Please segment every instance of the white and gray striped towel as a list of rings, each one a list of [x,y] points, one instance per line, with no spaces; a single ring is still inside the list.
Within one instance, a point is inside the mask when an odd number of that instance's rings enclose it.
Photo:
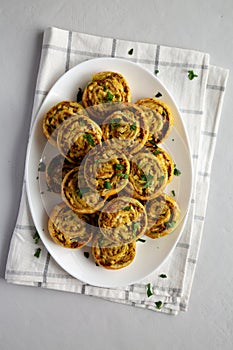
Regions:
[[[35,96],[32,123],[44,98],[57,79],[72,67],[85,60],[97,57],[118,57],[133,61],[153,72],[159,70],[158,77],[170,91],[175,98],[180,110],[189,135],[191,146],[194,170],[194,189],[188,219],[181,238],[172,254],[156,273],[139,283],[122,288],[101,288],[85,284],[66,273],[55,262],[41,242],[36,246],[33,237],[35,228],[31,217],[24,184],[22,192],[22,197],[18,216],[10,247],[5,275],[7,281],[13,283],[73,292],[100,297],[112,301],[172,314],[187,310],[203,229],[207,204],[211,169],[224,95],[228,74],[227,70],[209,65],[209,54],[191,50],[168,47],[160,45],[127,41],[90,35],[53,28],[48,28],[44,34],[43,46]],[[153,294],[150,298],[147,297],[146,288],[147,283],[151,283]],[[191,81],[188,77],[188,70],[192,70],[199,76]],[[38,259],[33,256],[37,247],[41,247],[41,253]],[[163,305],[159,311],[156,306],[155,301],[162,301]],[[166,274],[167,278],[159,278],[160,273]],[[128,55],[129,49],[133,49],[133,55]]]

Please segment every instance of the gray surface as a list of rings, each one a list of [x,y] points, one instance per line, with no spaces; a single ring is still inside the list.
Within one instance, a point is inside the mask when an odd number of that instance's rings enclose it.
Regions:
[[[158,349],[230,349],[232,344],[233,312],[232,302],[233,286],[233,256],[232,252],[233,242],[233,203],[232,199],[233,179],[232,97],[233,83],[231,73],[228,82],[214,161],[208,208],[202,243],[188,312],[172,317],[105,301],[85,296],[21,286],[9,285],[3,279],[8,248],[18,209],[22,182],[29,124],[41,48],[42,32],[48,25],[100,35],[165,44],[175,46],[191,48],[207,52],[211,54],[211,63],[233,70],[233,0],[202,0],[188,1],[156,0],[120,1],[72,0],[66,1],[56,0],[0,0],[0,16],[1,48],[0,61],[1,81],[0,88],[1,122],[0,135],[2,154],[0,180],[1,185],[0,256],[0,350],[49,349],[138,349],[152,347]]]

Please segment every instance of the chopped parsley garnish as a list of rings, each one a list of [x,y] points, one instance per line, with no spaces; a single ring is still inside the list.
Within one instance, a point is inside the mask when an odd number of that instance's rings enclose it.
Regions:
[[[103,87],[103,91],[106,91],[107,90],[107,86],[105,84]]]
[[[161,97],[163,95],[159,92],[154,96],[157,98]]]
[[[88,134],[86,134],[83,136],[85,140],[86,139],[91,146],[95,146],[95,143],[93,139],[92,135],[87,133]]]
[[[148,142],[155,146],[157,146],[154,140],[153,139],[149,139],[151,140],[148,140]]]
[[[144,239],[138,238],[137,241],[144,243],[147,241]]]
[[[84,126],[85,124],[86,123],[82,120],[80,120],[79,123],[80,126]]]
[[[83,196],[83,195],[88,192],[89,192],[89,188],[84,188],[86,187],[82,188],[79,188],[78,191],[78,195],[81,200]]]
[[[111,129],[115,129],[113,128],[120,126],[120,124],[121,118],[115,118],[111,120],[110,121]]]
[[[139,222],[133,222],[132,229],[133,227],[133,232],[135,235],[138,228],[139,228],[140,224]]]
[[[129,55],[132,55],[133,53],[133,48],[131,48],[128,52]]]
[[[101,160],[97,159],[96,158],[95,163],[100,163],[100,161]]]
[[[155,156],[161,153],[161,150],[159,148],[155,149],[155,151],[153,153]]]
[[[89,252],[84,251],[84,254],[85,258],[89,258]]]
[[[171,191],[171,192],[174,198],[176,195],[176,194],[174,190]]]
[[[176,168],[176,163],[174,166],[174,175],[177,176],[181,175],[181,171],[180,170]]]
[[[175,226],[176,222],[177,221],[171,221],[166,223],[165,224],[166,228],[173,228]]]
[[[127,206],[123,207],[123,210],[129,211],[131,208],[131,206]]]
[[[143,186],[143,188],[147,188],[151,186],[152,184],[153,175],[148,174],[146,175],[147,174],[143,174],[141,175],[141,179],[142,181],[146,181],[146,182]]]
[[[36,230],[33,236],[33,237],[35,244],[39,244],[38,243],[40,239],[40,237],[37,231]]]
[[[159,309],[160,310],[161,309],[163,304],[162,301],[158,301],[156,302],[155,303],[155,304],[158,310]]]
[[[114,96],[114,94],[112,94],[109,90],[107,93],[106,99],[109,103],[110,102],[113,100]]]
[[[130,126],[130,130],[136,130],[136,122],[135,122],[131,125]]]
[[[121,177],[125,179],[128,179],[129,175],[130,174],[116,173],[116,175]]]
[[[105,181],[104,184],[105,189],[111,189],[112,187],[111,183],[109,181]]]
[[[160,182],[164,181],[165,177],[163,175],[159,177],[158,180]]]
[[[189,70],[188,73],[188,77],[191,81],[192,80],[196,77],[198,77],[198,75],[194,73],[194,71],[193,70]]]
[[[44,172],[46,170],[46,166],[44,162],[42,160],[39,164],[38,171],[40,172]]]
[[[151,290],[151,283],[148,283],[146,287],[147,287],[147,297],[149,297],[153,295],[153,294]]]
[[[162,115],[162,116],[166,116],[167,114],[167,113],[163,108]]]
[[[34,254],[35,257],[39,258],[41,252],[41,248],[37,248]]]
[[[162,278],[167,278],[167,275],[165,274],[160,274],[159,277]]]
[[[125,169],[125,166],[121,164],[116,164],[116,170],[121,170]]]
[[[158,75],[159,71],[157,68],[154,72],[155,75]]]
[[[81,102],[82,100],[82,98],[83,92],[81,88],[79,88],[77,95],[77,99],[76,97],[77,102]]]

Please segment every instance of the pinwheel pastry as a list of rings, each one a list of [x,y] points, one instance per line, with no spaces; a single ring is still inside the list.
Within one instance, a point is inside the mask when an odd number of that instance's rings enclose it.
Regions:
[[[123,189],[127,185],[130,169],[130,164],[128,159],[123,153],[109,147],[96,146],[93,150],[90,151],[85,160],[84,165],[84,173],[86,181],[93,190],[98,191],[100,195],[106,198],[115,194]]]
[[[85,108],[88,108],[88,112],[97,120],[103,120],[106,114],[116,109],[119,102],[131,102],[131,95],[130,88],[125,78],[120,73],[107,71],[105,72],[100,72],[93,75],[92,80],[88,84],[84,90],[82,97],[82,101]],[[92,106],[96,106],[93,109]]]
[[[57,142],[58,148],[61,154],[70,162],[79,164],[83,157],[88,153],[90,149],[101,143],[102,136],[102,132],[99,126],[93,121],[89,117],[83,116],[73,116],[67,120],[60,126],[57,137]]]
[[[115,270],[123,268],[127,266],[134,260],[136,252],[136,243],[134,240],[133,242],[120,245],[117,245],[100,235],[94,238],[92,245],[92,254],[96,263],[101,266],[107,269]]]
[[[56,156],[55,156],[46,167],[46,180],[49,190],[55,193],[61,193],[61,184],[64,177],[69,171],[73,169],[75,165],[71,163],[65,158],[61,155],[60,154]]]
[[[98,222],[99,224],[100,230],[106,239],[112,241],[117,245],[122,244],[129,243],[136,240],[143,235],[146,229],[147,223],[147,215],[144,206],[136,199],[128,197],[119,197],[109,201],[102,209],[100,213]]]
[[[148,228],[145,234],[151,238],[158,238],[166,235],[173,231],[177,225],[179,221],[180,215],[180,211],[179,207],[177,203],[174,199],[167,195],[163,193],[151,201],[147,201],[146,206],[146,210],[148,217]]]
[[[163,102],[155,98],[144,98],[136,102],[139,106],[144,107],[147,116],[147,120],[149,127],[150,133],[146,144],[150,144],[154,145],[160,143],[165,140],[169,133],[174,123],[174,119],[171,111],[169,107]]]
[[[71,248],[75,249],[80,248],[86,245],[92,238],[92,228],[94,228],[91,223],[88,215],[78,214],[73,211],[64,203],[60,203],[54,207],[50,215],[48,222],[48,227],[49,233],[54,242],[66,248]]]
[[[50,143],[54,145],[55,147],[57,144],[57,131],[59,126],[67,119],[71,116],[73,115],[80,114],[80,113],[86,115],[86,113],[83,106],[80,104],[76,102],[70,101],[62,101],[52,107],[45,115],[43,119],[43,130],[44,134]]]
[[[162,163],[163,163],[167,170],[168,177],[167,182],[168,183],[170,183],[173,177],[174,171],[174,162],[170,154],[166,151],[160,147],[151,145],[147,146],[146,145],[146,149],[150,151],[153,155],[154,154],[161,164]]]
[[[162,192],[166,185],[168,181],[168,173],[167,168],[163,162],[150,152],[140,152],[132,157],[131,162],[131,169],[129,177],[129,181],[128,186],[124,189],[134,197],[143,200],[149,200],[155,198],[158,194]]]
[[[81,167],[76,167],[66,174],[62,182],[62,197],[65,203],[74,211],[78,213],[86,213],[88,214],[93,213],[102,208],[104,204],[104,200],[100,196],[97,190],[94,190],[89,187],[86,181]]]
[[[113,147],[123,151],[126,154],[130,154],[138,152],[142,148],[146,142],[148,138],[149,132],[149,128],[145,118],[145,113],[142,108],[136,105],[137,104],[124,104],[119,110],[114,112],[107,117],[103,122],[101,127],[103,134],[103,139],[109,144]]]

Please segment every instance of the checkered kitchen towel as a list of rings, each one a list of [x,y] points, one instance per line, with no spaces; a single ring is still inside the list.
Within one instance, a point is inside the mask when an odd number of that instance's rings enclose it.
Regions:
[[[172,254],[160,268],[147,279],[135,284],[122,288],[101,288],[85,284],[69,275],[58,266],[40,241],[36,246],[33,237],[35,227],[31,217],[24,184],[22,192],[22,197],[18,216],[10,247],[5,276],[7,282],[74,292],[104,298],[112,301],[172,314],[187,310],[204,224],[211,170],[222,105],[228,74],[227,70],[209,65],[209,55],[201,52],[146,43],[140,43],[96,36],[53,28],[48,28],[44,34],[42,52],[34,103],[32,122],[35,118],[37,112],[47,93],[59,77],[72,67],[86,60],[98,57],[111,57],[126,58],[146,68],[157,75],[174,96],[180,110],[189,135],[191,146],[194,170],[194,189],[188,219],[183,233]],[[188,76],[188,71],[193,71],[199,76],[190,81]],[[41,253],[38,259],[33,256],[37,247],[41,247]],[[148,298],[146,291],[150,282],[153,295]],[[156,301],[162,301],[162,306],[159,310],[156,306]],[[161,273],[166,274],[167,278],[158,277]],[[133,53],[129,55],[130,48]]]

